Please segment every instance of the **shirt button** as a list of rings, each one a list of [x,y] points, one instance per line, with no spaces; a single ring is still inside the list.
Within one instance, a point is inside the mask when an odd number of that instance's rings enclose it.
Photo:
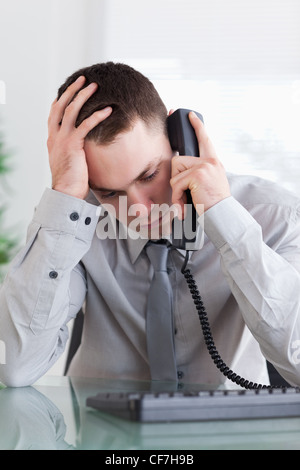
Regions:
[[[90,225],[91,222],[91,218],[89,217],[88,216],[85,220],[85,225]]]
[[[182,371],[178,371],[177,374],[177,376],[179,380],[183,379],[184,375],[184,374]]]
[[[52,279],[56,279],[58,277],[58,273],[56,271],[52,271],[49,273],[49,277]]]
[[[79,218],[79,214],[77,212],[73,212],[72,214],[71,212],[70,219],[73,221],[77,221]]]

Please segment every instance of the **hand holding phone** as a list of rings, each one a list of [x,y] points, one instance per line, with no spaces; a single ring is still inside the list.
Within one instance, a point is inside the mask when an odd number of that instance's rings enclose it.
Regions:
[[[197,220],[198,216],[193,203],[201,205],[202,210],[206,211],[215,204],[230,196],[230,189],[225,170],[217,156],[214,148],[210,140],[207,135],[204,127],[197,118],[190,117],[191,110],[185,109],[179,109],[170,115],[167,120],[169,137],[171,147],[181,155],[185,155],[187,159],[179,157],[174,157],[172,182],[173,194],[175,201],[180,200],[182,196],[182,189],[186,190],[187,199],[185,217],[180,232],[178,229],[178,219],[174,219],[173,223],[173,231],[172,243],[178,248],[193,250],[197,250],[200,246],[196,242]],[[202,115],[194,112],[199,119],[203,122]],[[193,200],[190,192],[187,188],[191,188],[193,195]],[[193,156],[200,156],[200,159],[190,158]],[[182,234],[178,238],[178,232]]]

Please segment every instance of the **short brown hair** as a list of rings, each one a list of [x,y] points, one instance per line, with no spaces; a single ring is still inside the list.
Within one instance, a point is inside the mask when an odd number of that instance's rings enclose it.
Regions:
[[[161,130],[167,134],[166,124],[167,110],[158,93],[154,86],[149,79],[139,72],[127,65],[120,63],[107,62],[97,64],[87,67],[81,69],[72,74],[58,90],[58,99],[66,89],[72,83],[80,76],[84,75],[86,79],[84,86],[86,86],[93,82],[98,83],[98,89],[83,106],[77,118],[76,125],[77,126],[94,112],[110,105],[113,109],[113,113],[104,121],[91,130],[86,138],[102,144],[108,144],[112,142],[118,133],[129,130],[136,119],[141,118],[148,126]]]

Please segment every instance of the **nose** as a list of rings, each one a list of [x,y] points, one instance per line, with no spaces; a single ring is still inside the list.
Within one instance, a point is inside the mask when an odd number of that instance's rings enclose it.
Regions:
[[[128,196],[128,215],[147,219],[149,217],[151,210],[151,206],[153,203],[153,201],[149,194],[141,190],[133,190]]]

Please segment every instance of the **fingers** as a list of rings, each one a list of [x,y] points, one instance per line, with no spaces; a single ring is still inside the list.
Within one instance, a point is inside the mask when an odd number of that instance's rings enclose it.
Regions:
[[[48,127],[50,131],[54,131],[58,129],[63,118],[65,110],[68,105],[72,100],[74,96],[82,87],[85,82],[85,77],[81,76],[67,88],[65,92],[61,95],[60,100],[56,98],[52,104],[50,114],[48,120]]]
[[[94,112],[90,117],[85,119],[76,130],[77,135],[78,134],[79,138],[84,139],[89,132],[95,127],[107,118],[112,112],[112,107],[109,106],[101,110]]]
[[[172,160],[172,177],[170,182],[172,189],[172,204],[180,204],[183,213],[184,205],[186,202],[186,196],[185,191],[188,189],[194,189],[195,166],[194,165],[195,161],[195,157],[178,157],[174,156]]]
[[[60,97],[57,101],[59,103],[59,107],[64,110],[67,106],[72,100],[74,96],[83,86],[86,80],[84,76],[80,76],[70,85]]]
[[[185,191],[189,188],[195,208],[199,205],[206,210],[225,198],[230,196],[230,189],[226,174],[225,168],[217,156],[214,148],[207,134],[204,126],[201,120],[192,111],[189,115],[190,121],[195,131],[199,145],[200,158],[188,156],[174,156],[172,159],[172,176],[170,183],[172,190],[172,200],[173,204],[179,204],[183,206],[185,198]]]
[[[96,83],[92,83],[87,86],[88,87],[82,88],[85,82],[85,77],[81,76],[66,89],[59,99],[55,99],[52,105],[48,121],[48,127],[49,135],[54,136],[59,132],[66,135],[75,132],[77,133],[80,139],[84,138],[89,132],[92,129],[111,114],[112,108],[108,107],[94,113],[83,121],[77,129],[75,126],[79,113],[82,107],[99,87]]]
[[[205,159],[209,158],[213,158],[213,159],[217,158],[216,152],[213,145],[208,136],[206,132],[205,127],[203,123],[200,119],[194,112],[190,112],[189,115],[190,122],[194,129],[198,141],[200,157]]]
[[[81,109],[84,104],[94,93],[97,90],[98,86],[96,83],[90,83],[87,87],[80,90],[76,96],[71,102],[65,109],[63,114],[61,126],[67,133],[71,131],[75,126],[78,115]],[[58,102],[59,103],[60,99]]]

